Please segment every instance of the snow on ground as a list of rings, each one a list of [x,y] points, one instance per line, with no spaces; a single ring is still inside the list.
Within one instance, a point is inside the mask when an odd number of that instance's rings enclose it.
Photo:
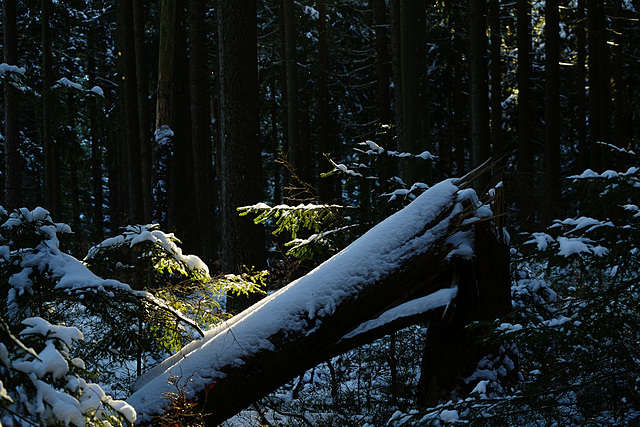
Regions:
[[[447,218],[425,233],[423,227],[436,218],[457,199],[459,190],[452,180],[447,180],[432,187],[404,209],[377,225],[348,247],[305,276],[295,281],[251,307],[241,314],[205,333],[204,339],[191,343],[140,378],[134,387],[138,390],[126,401],[135,408],[141,420],[167,406],[166,396],[177,388],[168,381],[173,377],[188,379],[181,382],[184,387],[186,397],[191,398],[214,380],[224,376],[220,369],[229,364],[242,363],[241,356],[263,349],[270,349],[274,346],[267,338],[279,331],[310,332],[306,318],[320,320],[324,316],[330,315],[343,300],[359,292],[361,288],[380,279],[396,268],[408,257],[425,251],[438,239],[443,237],[447,231],[451,218],[462,210],[460,203]],[[456,292],[451,291],[438,302],[438,306],[446,305]]]

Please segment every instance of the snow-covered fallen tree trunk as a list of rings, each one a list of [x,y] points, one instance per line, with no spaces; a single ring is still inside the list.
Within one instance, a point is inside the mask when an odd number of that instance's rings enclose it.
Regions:
[[[202,404],[209,424],[214,425],[232,416],[306,370],[336,355],[404,326],[430,318],[442,318],[445,311],[452,306],[458,291],[458,276],[453,258],[471,259],[474,252],[473,221],[492,217],[491,209],[479,202],[473,190],[466,188],[468,180],[446,180],[430,188],[407,207],[376,226],[348,247],[306,275],[266,298],[230,320],[205,333],[204,339],[193,342],[141,377],[136,384],[136,390],[127,401],[137,410],[141,422],[167,410],[171,404],[171,395],[180,392]]]

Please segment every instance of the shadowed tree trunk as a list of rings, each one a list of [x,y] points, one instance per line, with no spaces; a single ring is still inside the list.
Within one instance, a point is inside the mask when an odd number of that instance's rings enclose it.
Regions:
[[[518,52],[517,56],[518,114],[518,176],[519,182],[517,188],[518,195],[519,221],[522,230],[532,230],[535,223],[535,213],[533,175],[533,164],[532,117],[533,111],[531,105],[532,101],[531,88],[531,63],[530,59],[531,45],[531,6],[528,0],[516,0],[517,14],[517,42]]]
[[[472,160],[472,168],[478,167],[491,157],[491,145],[489,106],[487,50],[487,21],[486,17],[487,7],[486,0],[469,0],[470,56],[470,90],[471,94],[470,101]],[[488,188],[491,177],[487,174],[475,181],[476,189],[479,193],[484,191]]]
[[[601,172],[610,166],[609,161],[610,155],[600,146],[600,142],[610,143],[610,128],[611,122],[610,99],[610,87],[609,56],[607,44],[608,40],[604,3],[599,0],[587,0],[588,46],[589,92],[589,137],[590,167],[596,171]]]
[[[189,70],[191,126],[191,141],[192,141],[195,200],[196,204],[195,229],[201,231],[193,236],[198,239],[197,245],[198,251],[205,260],[212,260],[216,251],[215,225],[213,219],[214,214],[212,181],[213,175],[211,159],[212,157],[211,142],[209,100],[210,96],[208,68],[207,69],[208,51],[206,36],[207,32],[205,20],[205,2],[201,0],[189,0]]]
[[[402,150],[416,155],[430,149],[429,95],[427,65],[426,14],[427,3],[423,0],[400,0],[401,40],[402,113]],[[431,182],[431,163],[416,159],[410,159],[405,166],[405,181],[410,185],[416,182]]]
[[[257,13],[255,0],[245,0],[241,5],[231,0],[218,0],[218,14],[221,135],[222,222],[221,233],[221,266],[223,271],[230,273],[241,273],[244,267],[262,269],[266,267],[265,240],[263,228],[254,224],[251,218],[238,216],[236,208],[257,203],[263,200],[262,185],[261,145],[259,130],[259,88],[257,54]],[[248,298],[235,297],[228,300],[227,310],[239,312],[253,302]]]
[[[136,66],[138,119],[139,121],[139,129],[141,170],[143,207],[143,219],[145,223],[152,220],[153,205],[152,196],[152,156],[151,119],[149,96],[149,72],[147,64],[147,49],[145,45],[145,25],[144,0],[133,0],[133,14]]]
[[[500,0],[490,0],[489,5],[489,16],[488,20],[490,31],[490,78],[491,94],[490,98],[491,110],[491,136],[492,152],[494,160],[499,161],[496,172],[500,173],[502,165],[507,163],[502,158],[505,153],[502,132],[502,92],[501,88],[502,82],[502,58],[501,47],[502,43],[501,28],[501,23]]]
[[[134,223],[142,223],[144,214],[142,181],[141,162],[141,152],[139,122],[136,58],[135,47],[135,39],[133,13],[133,3],[128,0],[118,0],[118,28],[119,38],[118,42],[123,102],[123,127],[126,155],[126,180],[128,200],[128,217],[125,222]]]
[[[41,23],[42,31],[42,116],[43,123],[42,132],[45,163],[44,166],[45,176],[44,180],[45,190],[45,204],[54,218],[61,218],[61,190],[59,168],[58,162],[60,155],[59,149],[53,135],[54,117],[54,99],[51,92],[54,78],[53,76],[51,23],[52,5],[51,0],[42,0],[42,19]]]
[[[5,193],[4,207],[10,209],[22,207],[21,182],[21,157],[19,151],[20,142],[19,121],[19,90],[9,83],[9,78],[5,76],[4,91],[4,161]],[[4,43],[4,62],[10,65],[18,66],[18,38],[16,0],[3,0],[2,9],[2,16]]]
[[[560,137],[561,120],[560,113],[559,74],[560,49],[559,6],[558,0],[547,0],[546,6],[545,43],[545,54],[546,58],[545,71],[546,76],[545,81],[545,167],[544,174],[545,178],[544,193],[545,197],[542,215],[543,225],[548,226],[560,215],[561,192]]]

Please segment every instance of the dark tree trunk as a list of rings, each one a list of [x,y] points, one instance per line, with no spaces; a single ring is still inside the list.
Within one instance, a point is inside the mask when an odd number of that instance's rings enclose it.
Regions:
[[[145,43],[145,24],[144,1],[140,0],[133,0],[133,13],[137,87],[137,97],[139,128],[141,170],[143,206],[143,221],[146,223],[152,221],[152,212],[153,208],[152,195],[152,158],[151,117],[149,97],[149,70],[147,64],[148,59],[147,50]]]
[[[300,104],[298,97],[298,84],[296,50],[296,31],[295,4],[293,0],[282,0],[281,26],[284,48],[285,78],[286,84],[287,136],[288,159],[296,176],[292,177],[289,185],[299,187],[302,182],[310,183],[312,173],[310,164],[305,163],[305,159],[310,158],[307,152],[308,148],[305,144],[301,133]],[[293,203],[296,199],[308,199],[312,196],[305,191],[290,191],[284,198]]]
[[[535,203],[533,179],[533,160],[532,121],[531,68],[530,54],[531,50],[531,19],[530,14],[531,6],[528,0],[517,0],[516,4],[517,10],[517,41],[518,53],[517,57],[518,67],[517,79],[518,89],[518,174],[519,182],[517,186],[519,214],[519,223],[523,231],[533,230],[535,222]]]
[[[577,48],[576,71],[576,131],[578,142],[578,154],[577,169],[576,173],[580,173],[589,167],[589,149],[587,135],[587,109],[586,105],[587,101],[586,92],[586,29],[585,0],[578,0],[577,4],[576,25],[576,38]]]
[[[191,112],[191,134],[193,157],[194,187],[195,193],[196,215],[193,219],[195,229],[201,231],[193,236],[200,241],[195,242],[202,257],[207,260],[211,261],[216,253],[216,234],[215,230],[212,181],[213,176],[209,102],[210,95],[208,69],[208,48],[206,39],[207,31],[205,20],[205,2],[201,0],[189,0],[189,73]]]
[[[401,0],[401,9],[400,13],[401,25],[401,61],[402,95],[402,150],[414,154],[419,154],[430,148],[429,98],[427,66],[426,13],[426,0]],[[418,182],[431,182],[431,163],[416,159],[411,159],[405,166],[405,179],[409,185]]]
[[[501,47],[502,43],[501,28],[501,23],[500,0],[490,0],[489,5],[490,51],[490,55],[491,115],[491,134],[492,154],[494,159],[499,162],[496,172],[500,173],[501,168],[506,162],[502,159],[505,153],[502,131],[502,92],[501,88],[502,82],[502,62]]]
[[[610,143],[609,130],[611,122],[610,101],[610,84],[609,57],[607,45],[608,39],[604,6],[603,2],[599,0],[587,0],[588,43],[589,95],[589,133],[590,167],[598,172],[610,166],[607,153],[598,143],[603,142]]]
[[[172,128],[176,134],[173,140],[173,157],[171,161],[170,174],[169,202],[167,215],[171,229],[175,229],[182,241],[184,250],[191,254],[196,251],[197,238],[195,233],[200,233],[193,218],[193,214],[196,210],[196,195],[194,191],[194,157],[192,149],[191,124],[193,118],[190,114],[191,103],[189,98],[190,90],[189,74],[184,75],[184,65],[189,63],[186,49],[176,49],[173,74],[173,83]],[[187,46],[186,10],[184,2],[176,2],[175,46]]]
[[[126,151],[127,175],[126,175],[128,199],[128,215],[127,222],[134,223],[142,223],[144,214],[141,163],[141,153],[138,106],[137,73],[135,49],[135,42],[133,12],[133,5],[131,1],[125,0],[118,0],[118,14],[119,20],[118,24],[120,60],[120,67],[122,75],[123,101],[123,129]]]
[[[4,207],[10,209],[19,208],[23,202],[21,189],[22,185],[21,179],[22,161],[19,151],[20,144],[19,97],[19,90],[9,83],[7,79],[4,84],[4,163],[5,193]],[[4,0],[2,6],[2,17],[4,40],[4,62],[10,65],[18,65],[18,37],[16,0]]]
[[[559,16],[559,0],[547,0],[546,4],[545,45],[546,62],[545,67],[545,160],[545,169],[544,173],[545,179],[545,203],[542,220],[544,226],[548,226],[560,215],[561,187],[560,174],[561,170],[560,157],[560,133],[561,119],[560,114],[559,73],[560,49]]]
[[[473,373],[482,357],[497,350],[480,343],[478,329],[471,329],[466,326],[475,321],[492,321],[505,315],[512,311],[510,289],[510,264],[509,246],[502,238],[501,232],[489,224],[485,223],[474,226],[474,241],[475,255],[473,260],[459,260],[456,264],[456,273],[458,277],[458,291],[454,312],[451,317],[436,319],[428,323],[426,342],[417,394],[418,404],[423,407],[433,407],[449,397],[451,392],[461,386],[462,380]]]
[[[261,269],[266,266],[265,242],[264,230],[247,217],[239,217],[236,208],[262,201],[262,180],[261,143],[259,133],[259,89],[257,55],[257,33],[256,0],[249,0],[239,3],[229,0],[219,0],[218,5],[218,24],[220,76],[221,149],[222,207],[221,248],[221,265],[224,272],[240,273],[244,267]],[[239,311],[249,305],[249,301],[238,297],[229,300],[227,310]]]
[[[317,121],[318,143],[319,155],[318,159],[319,171],[324,172],[330,171],[333,168],[324,155],[335,155],[330,139],[329,132],[330,123],[329,116],[329,101],[328,78],[329,65],[328,60],[327,21],[326,23],[327,8],[326,1],[322,0],[318,5],[319,18],[318,19],[318,48],[319,52],[318,65],[318,116]],[[325,203],[330,203],[334,198],[335,177],[331,176],[326,178],[320,178],[319,185],[319,196],[321,201]]]
[[[389,20],[387,12],[387,8],[384,0],[369,0],[374,13],[376,61],[377,92],[377,101],[379,126],[378,130],[376,143],[386,150],[395,150],[391,126],[394,122],[394,118],[391,106],[391,96],[390,89],[392,70],[392,64],[389,49],[390,40],[389,31]],[[379,166],[378,170],[380,183],[382,192],[386,192],[388,179],[396,173],[390,158],[386,156],[379,156],[377,160]]]
[[[391,49],[391,58],[393,86],[393,101],[395,108],[395,128],[396,148],[403,147],[403,133],[401,129],[403,121],[402,90],[403,82],[402,83],[401,50],[401,8],[400,6],[401,0],[391,0],[389,3],[389,17],[390,27]]]
[[[50,26],[51,22],[52,5],[51,0],[42,0],[42,79],[43,83],[42,92],[42,111],[43,129],[42,133],[45,162],[45,204],[50,211],[53,218],[61,218],[61,190],[59,170],[60,169],[59,160],[60,150],[56,143],[53,133],[54,99],[51,92],[54,79],[53,75],[52,52],[52,39]]]
[[[487,24],[486,15],[487,9],[485,0],[469,0],[470,50],[470,104],[472,151],[472,167],[477,168],[491,157],[491,140],[490,127],[487,61]],[[490,184],[490,175],[487,174],[475,181],[476,191],[482,194]]]

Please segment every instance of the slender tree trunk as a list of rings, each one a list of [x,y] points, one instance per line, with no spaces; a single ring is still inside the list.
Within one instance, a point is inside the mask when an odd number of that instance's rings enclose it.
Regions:
[[[377,94],[377,102],[379,117],[379,126],[376,143],[387,150],[394,150],[391,130],[391,126],[394,120],[393,113],[391,107],[391,97],[390,88],[392,69],[391,58],[389,52],[389,45],[390,41],[389,32],[389,21],[386,4],[384,0],[370,0],[370,4],[374,12],[375,38],[376,60]],[[384,156],[379,156],[377,160],[379,167],[379,180],[382,187],[382,191],[386,192],[388,179],[395,173],[390,157]]]
[[[491,139],[489,122],[490,118],[489,111],[489,101],[487,63],[487,24],[486,15],[487,9],[485,0],[469,0],[470,48],[470,72],[471,100],[470,105],[472,148],[472,167],[476,168],[489,159],[491,155]],[[477,193],[484,193],[490,182],[489,175],[484,175],[475,182]]]
[[[293,0],[282,0],[281,29],[283,36],[286,90],[287,126],[287,137],[288,159],[296,174],[301,178],[308,174],[302,161],[303,157],[301,140],[300,125],[300,112],[298,96],[298,85],[296,51],[296,34],[295,5]],[[296,197],[291,193],[285,196],[292,203],[291,197]],[[291,183],[295,183],[295,178]]]
[[[329,136],[329,126],[330,126],[329,113],[328,69],[329,71],[328,57],[327,24],[326,20],[327,16],[327,7],[326,0],[322,0],[318,5],[319,18],[318,19],[318,48],[319,52],[318,65],[318,113],[317,124],[319,157],[318,162],[320,173],[331,170],[331,164],[323,157],[326,155],[335,155]],[[319,194],[321,202],[330,203],[334,195],[334,184],[335,178],[333,176],[325,178],[320,178],[319,185]]]
[[[426,0],[401,0],[401,53],[403,122],[401,130],[403,134],[402,143],[402,150],[414,154],[419,154],[430,147],[429,99],[427,65],[426,57],[427,53],[426,32]],[[413,159],[407,163],[405,170],[405,178],[408,184],[431,181],[431,164],[418,159]]]
[[[133,15],[135,48],[136,66],[137,88],[137,95],[140,147],[141,168],[143,208],[143,222],[150,222],[152,219],[152,167],[151,120],[149,96],[149,72],[147,64],[147,48],[145,44],[145,23],[144,2],[141,0],[133,0]]]
[[[22,202],[21,191],[22,184],[21,179],[21,157],[19,151],[20,144],[19,121],[19,91],[6,79],[4,85],[4,157],[5,194],[4,207],[10,209],[19,208]],[[4,38],[4,62],[10,65],[18,65],[18,40],[16,0],[3,0],[2,9],[2,18]]]
[[[516,4],[517,10],[517,39],[518,53],[517,57],[518,65],[517,81],[518,87],[518,168],[519,184],[517,189],[519,202],[519,221],[522,230],[532,230],[535,223],[535,202],[533,180],[533,142],[531,138],[532,132],[532,119],[531,70],[530,54],[531,50],[531,19],[530,14],[531,6],[528,0],[517,0]]]
[[[623,47],[626,43],[626,36],[623,24],[624,14],[621,5],[621,1],[615,1],[615,9],[616,19],[613,20],[613,30],[615,41],[613,48],[614,62],[614,102],[614,125],[613,144],[619,148],[626,148],[626,143],[627,137],[626,130],[629,117],[628,108],[628,92],[627,75],[625,75],[624,64]],[[616,158],[615,170],[624,170],[627,166],[625,156],[619,155]]]
[[[141,223],[144,215],[141,164],[141,152],[139,122],[138,113],[137,80],[133,10],[133,3],[128,0],[118,0],[118,14],[119,50],[121,63],[122,81],[124,103],[124,139],[126,143],[127,171],[128,215],[127,221],[131,223]]]
[[[221,261],[223,272],[240,273],[244,267],[261,269],[266,266],[265,239],[263,228],[255,225],[249,217],[239,217],[235,208],[263,201],[262,187],[261,143],[259,132],[259,88],[257,54],[257,18],[256,0],[246,0],[240,4],[231,0],[218,0],[220,100],[221,123],[222,221],[221,233],[222,247]],[[247,307],[252,300],[236,297],[228,300],[227,310],[239,311]]]
[[[403,116],[402,93],[402,88],[403,84],[402,80],[401,35],[401,0],[389,0],[389,12],[391,47],[391,56],[393,87],[393,100],[395,107],[395,125],[396,148],[398,149],[403,146],[403,134],[402,130]]]
[[[193,253],[197,250],[197,234],[202,232],[196,228],[196,222],[192,220],[192,214],[197,211],[194,188],[194,158],[192,149],[191,122],[194,118],[190,114],[191,105],[189,97],[190,90],[189,73],[183,74],[184,64],[188,64],[189,60],[186,49],[175,49],[174,68],[172,128],[176,134],[173,140],[173,155],[171,163],[168,218],[171,228],[175,228],[182,241],[184,250]],[[186,7],[185,2],[177,2],[175,20],[175,46],[188,46],[187,24]]]
[[[590,164],[592,169],[599,171],[610,166],[605,157],[609,157],[601,147],[599,142],[610,142],[609,133],[611,119],[610,112],[610,85],[609,58],[607,44],[608,40],[604,5],[601,0],[587,0],[588,44],[589,55],[588,59],[589,77],[589,133]]]
[[[161,225],[168,229],[173,225],[168,213],[170,204],[169,195],[171,179],[171,168],[174,151],[173,111],[173,83],[175,44],[176,0],[162,0],[161,7],[159,52],[158,56],[156,112],[155,123],[155,141],[154,152],[155,156],[154,203],[156,212],[154,216],[161,221]]]
[[[201,0],[189,0],[189,72],[191,112],[191,130],[195,186],[194,184],[196,209],[195,228],[201,231],[199,235],[193,235],[201,241],[196,242],[203,257],[208,260],[212,260],[215,249],[215,225],[212,220],[214,210],[211,185],[212,180],[211,143],[209,101],[210,96],[207,66],[208,49],[206,41],[207,30],[205,24],[205,2]]]
[[[500,161],[505,153],[502,131],[502,92],[501,88],[502,82],[502,60],[501,47],[502,43],[501,24],[500,0],[489,0],[489,7],[490,48],[490,59],[491,111],[491,135],[492,153],[495,160]],[[498,166],[498,170],[507,162],[501,161]]]
[[[559,69],[560,36],[559,31],[559,0],[547,0],[546,4],[545,45],[545,53],[546,59],[545,72],[546,76],[545,83],[545,175],[545,201],[543,223],[548,226],[560,213],[561,194],[560,189],[561,184],[560,177],[560,132],[561,120],[560,116]]]
[[[587,109],[586,105],[587,101],[586,94],[586,29],[585,0],[578,0],[577,4],[576,27],[577,52],[576,75],[576,107],[577,117],[576,130],[578,141],[578,169],[575,173],[580,173],[589,167],[589,150],[587,136]]]
[[[61,190],[59,170],[59,149],[53,136],[53,129],[54,101],[51,91],[53,84],[52,43],[50,24],[52,9],[52,5],[51,0],[42,0],[42,69],[43,83],[42,94],[43,134],[42,132],[45,161],[45,203],[54,218],[61,218]]]

